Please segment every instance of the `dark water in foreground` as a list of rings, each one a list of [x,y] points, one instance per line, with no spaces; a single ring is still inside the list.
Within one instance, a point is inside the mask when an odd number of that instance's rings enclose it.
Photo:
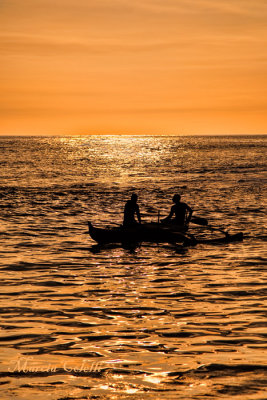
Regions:
[[[66,399],[266,399],[267,378],[266,351],[267,338],[266,319],[267,276],[264,250],[266,211],[264,199],[266,143],[266,137],[123,137],[107,136],[102,137],[30,138],[2,138],[0,158],[1,175],[0,190],[0,286],[0,381],[1,399],[52,400]],[[193,248],[184,248],[167,245],[143,245],[134,250],[113,246],[96,251],[87,233],[87,219],[100,226],[121,222],[124,203],[133,191],[139,194],[139,202],[144,221],[157,221],[157,212],[167,216],[173,194],[177,192],[191,205],[197,215],[208,218],[211,224],[236,232],[243,231],[246,236],[244,242],[221,245],[199,245]]]

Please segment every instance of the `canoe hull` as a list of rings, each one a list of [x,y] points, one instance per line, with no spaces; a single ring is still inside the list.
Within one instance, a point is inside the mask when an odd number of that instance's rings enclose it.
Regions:
[[[183,232],[178,231],[178,228],[174,231],[164,227],[160,227],[156,224],[150,224],[138,225],[135,227],[121,227],[109,229],[97,228],[93,226],[90,222],[88,222],[89,230],[89,234],[93,240],[100,244],[115,243],[130,243],[151,242],[160,243],[169,242],[182,243],[185,241],[186,237]]]

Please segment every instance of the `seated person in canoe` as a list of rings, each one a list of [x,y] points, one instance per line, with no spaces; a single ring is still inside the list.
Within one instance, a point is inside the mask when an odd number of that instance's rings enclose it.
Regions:
[[[141,224],[141,218],[138,204],[137,203],[138,196],[134,193],[133,193],[130,200],[127,201],[125,205],[124,211],[124,215],[123,226],[133,226],[139,224],[137,223]],[[135,214],[136,214],[138,221],[138,223],[135,218]]]
[[[174,203],[174,204],[171,208],[169,215],[165,218],[160,221],[163,223],[169,223],[181,226],[184,226],[189,224],[193,211],[187,204],[180,201],[181,197],[179,194],[175,194],[172,199]]]

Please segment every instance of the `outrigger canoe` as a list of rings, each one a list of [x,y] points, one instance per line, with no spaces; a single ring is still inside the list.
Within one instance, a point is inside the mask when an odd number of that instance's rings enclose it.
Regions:
[[[139,243],[143,242],[166,243],[182,243],[185,245],[195,245],[199,243],[227,243],[235,241],[239,241],[243,239],[243,235],[242,232],[232,235],[225,232],[223,237],[206,239],[204,238],[197,239],[192,234],[188,234],[186,227],[173,226],[154,223],[145,223],[140,225],[138,224],[132,227],[126,227],[122,226],[111,228],[100,228],[93,226],[91,222],[88,222],[90,237],[99,244],[122,243]]]

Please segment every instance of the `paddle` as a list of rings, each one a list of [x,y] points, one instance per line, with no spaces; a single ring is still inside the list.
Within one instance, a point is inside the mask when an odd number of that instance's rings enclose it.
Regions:
[[[218,231],[224,234],[225,238],[205,239],[200,239],[196,241],[199,243],[222,243],[227,242],[242,241],[243,239],[243,233],[241,232],[234,234],[230,235],[227,231],[224,230],[219,228],[215,228],[209,225],[207,219],[201,217],[197,217],[193,216],[190,222],[200,225],[212,231]]]
[[[229,233],[219,228],[215,228],[213,227],[208,224],[208,220],[204,218],[195,216],[191,218],[190,222],[191,222],[195,224],[203,226],[210,230],[214,231],[218,231],[223,233],[227,236],[229,236]]]
[[[201,217],[193,216],[190,221],[191,222],[192,222],[199,225],[206,226],[208,225],[208,220],[205,218]]]

